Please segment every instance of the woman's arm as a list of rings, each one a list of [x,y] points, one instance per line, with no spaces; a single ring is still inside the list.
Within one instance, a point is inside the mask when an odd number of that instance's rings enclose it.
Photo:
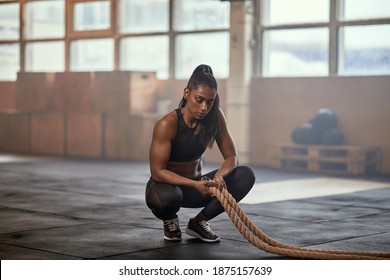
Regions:
[[[169,158],[171,152],[172,142],[176,134],[177,126],[177,118],[175,114],[168,114],[159,120],[154,127],[149,156],[151,176],[155,181],[176,185],[185,186],[194,188],[204,195],[211,195],[207,187],[213,185],[215,182],[196,181],[182,176],[167,169]]]
[[[222,179],[229,174],[237,167],[238,163],[238,156],[234,141],[231,135],[227,126],[226,119],[221,109],[218,116],[219,126],[219,132],[216,138],[216,141],[223,157],[224,161],[215,175],[214,179],[217,183],[219,187],[224,187],[225,183]]]

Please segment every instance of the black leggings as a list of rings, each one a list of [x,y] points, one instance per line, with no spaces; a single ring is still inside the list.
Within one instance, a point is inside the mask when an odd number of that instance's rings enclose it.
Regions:
[[[218,200],[214,197],[207,197],[203,196],[198,192],[192,188],[188,187],[176,186],[164,183],[160,183],[150,179],[147,184],[145,193],[146,203],[156,217],[163,220],[173,219],[181,207],[188,208],[195,208],[204,207],[201,212],[207,220],[210,220],[223,212],[224,209]],[[251,168],[247,166],[237,166],[230,174],[224,178],[227,186],[227,189],[237,202],[244,198],[254,185],[255,180],[255,176]],[[196,180],[200,180],[202,176],[206,176],[212,179],[218,170],[213,171],[198,177]]]

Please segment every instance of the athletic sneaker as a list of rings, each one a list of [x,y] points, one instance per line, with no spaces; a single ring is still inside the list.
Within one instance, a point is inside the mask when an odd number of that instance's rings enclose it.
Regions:
[[[177,215],[174,219],[166,220],[163,221],[164,231],[164,238],[165,240],[174,241],[179,241],[181,240],[181,236],[182,234],[179,225],[179,221]]]
[[[203,241],[208,242],[216,242],[220,241],[220,237],[218,235],[214,234],[209,225],[207,221],[200,221],[198,222],[194,220],[196,219],[190,219],[187,227],[185,232],[189,235],[200,239]]]

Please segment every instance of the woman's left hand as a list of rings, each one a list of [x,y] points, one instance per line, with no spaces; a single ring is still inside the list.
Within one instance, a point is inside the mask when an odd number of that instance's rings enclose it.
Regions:
[[[213,180],[215,181],[216,185],[216,186],[219,190],[226,189],[227,187],[225,182],[222,176],[221,176],[217,174],[216,174]]]

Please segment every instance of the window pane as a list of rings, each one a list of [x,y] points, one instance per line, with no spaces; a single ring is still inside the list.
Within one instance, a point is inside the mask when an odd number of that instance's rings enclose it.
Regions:
[[[20,69],[19,50],[19,44],[0,44],[0,80],[6,80],[15,81],[17,77],[17,73]]]
[[[58,0],[60,1],[54,0],[56,1],[41,1],[27,2],[25,8],[24,21],[25,19],[25,34],[26,38],[40,38],[63,37],[65,33],[64,13],[64,0]]]
[[[330,7],[329,0],[292,0],[288,1],[284,0],[267,0],[265,6],[264,13],[265,23],[273,25],[278,24],[292,24],[297,23],[320,22],[325,22],[329,21]]]
[[[339,64],[339,74],[361,75],[390,74],[390,25],[375,25],[373,26],[352,26],[341,29],[340,36],[340,42],[344,45],[340,47],[341,50]]]
[[[379,18],[390,17],[390,0],[344,0],[344,6],[341,10],[345,12],[341,16],[341,18],[348,20],[364,19],[373,18]]]
[[[169,65],[168,67],[169,59],[168,57],[169,53],[169,40],[168,36],[150,36],[146,37],[135,37],[123,39],[121,40],[120,49],[120,70],[147,71],[153,71],[157,72],[157,78],[162,79],[167,79],[169,75]]]
[[[216,78],[227,78],[229,74],[229,32],[219,32],[217,33],[179,35],[176,40],[175,67],[175,78],[180,79],[188,79],[192,73],[195,67],[202,63],[210,65],[213,69],[214,74]]]
[[[33,72],[60,72],[64,71],[65,67],[64,58],[65,60],[64,42],[60,41],[61,42],[46,42],[28,43],[26,46],[25,70]]]
[[[11,4],[4,4],[0,5],[0,40],[15,40],[19,39],[19,5],[18,3],[15,3]]]
[[[70,67],[71,71],[112,71],[114,67],[114,60],[113,56],[114,50],[114,43],[112,39],[93,39],[89,40],[79,40],[71,42]]]
[[[110,28],[110,1],[100,1],[98,2],[92,2],[76,3],[74,9],[74,31],[97,30],[106,29]]]
[[[225,1],[201,0],[174,0],[175,7],[174,18],[174,24],[175,30],[181,31],[194,30],[214,29],[223,28],[229,28],[230,24],[230,3]]]
[[[154,32],[163,32],[169,30],[169,0],[151,0],[147,1],[143,0],[120,0],[119,15],[119,29],[121,33],[131,33]]]
[[[323,76],[328,74],[328,28],[312,28],[308,29],[278,30],[265,32],[263,67],[265,76]]]

